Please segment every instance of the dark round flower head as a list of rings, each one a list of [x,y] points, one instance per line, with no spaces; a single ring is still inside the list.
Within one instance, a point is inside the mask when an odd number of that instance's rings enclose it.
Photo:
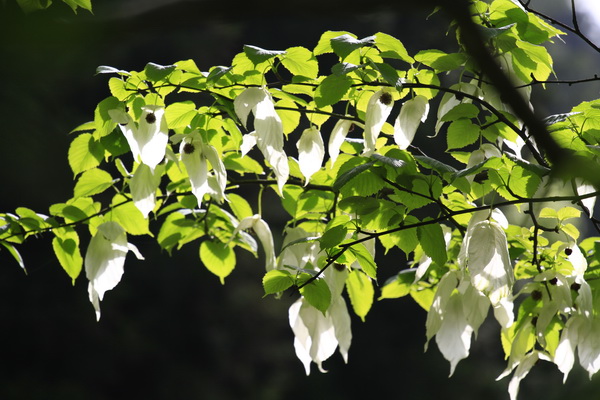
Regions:
[[[186,154],[190,154],[194,152],[195,150],[195,146],[191,143],[187,142],[189,143],[185,143],[183,147],[183,152]]]
[[[145,117],[146,122],[150,124],[152,124],[156,122],[156,117],[154,113],[148,113]]]
[[[387,92],[383,92],[380,97],[379,100],[382,104],[386,105],[390,105],[393,99],[391,94]]]
[[[536,290],[534,290],[533,292],[532,290],[531,296],[533,300],[538,301],[542,299],[542,293],[540,291]]]
[[[567,256],[570,256],[571,255],[573,250],[570,248],[565,248],[565,250],[564,251]]]

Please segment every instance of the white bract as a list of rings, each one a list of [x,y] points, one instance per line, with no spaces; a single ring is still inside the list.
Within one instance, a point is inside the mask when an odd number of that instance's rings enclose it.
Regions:
[[[427,98],[421,95],[418,95],[404,103],[396,120],[394,126],[394,140],[401,150],[405,150],[412,142],[419,125],[427,119],[429,108],[429,104]]]
[[[309,375],[311,361],[316,363],[321,372],[326,372],[322,366],[322,362],[330,357],[338,346],[343,358],[347,363],[348,351],[352,337],[350,318],[345,301],[341,295],[332,299],[330,307],[325,314],[313,307],[301,296],[289,309],[289,322],[295,336],[294,343],[296,354],[303,364],[307,375]]]
[[[272,234],[268,224],[263,220],[259,214],[256,214],[250,217],[247,217],[241,220],[235,229],[232,235],[234,238],[241,230],[252,229],[258,237],[264,249],[266,260],[266,270],[269,271],[276,268],[276,259]]]
[[[95,309],[97,321],[100,319],[100,303],[106,291],[113,289],[120,281],[124,271],[124,264],[127,252],[131,250],[136,255],[138,259],[143,259],[143,257],[134,245],[127,242],[127,237],[125,231],[117,222],[109,221],[98,226],[96,234],[92,238],[88,247],[85,258],[85,266],[86,276],[89,281],[88,290],[90,300]]]
[[[325,152],[324,147],[324,143],[318,128],[312,127],[311,128],[305,129],[297,143],[297,146],[299,154],[298,159],[300,171],[304,176],[306,180],[305,187],[308,183],[312,175],[320,169],[323,161]]]
[[[320,279],[324,279],[331,294],[331,303],[325,314],[312,306],[304,297],[300,297],[289,309],[289,322],[295,336],[294,345],[297,356],[303,364],[307,375],[310,373],[310,362],[315,362],[321,372],[325,372],[321,363],[330,357],[338,346],[343,359],[347,362],[349,349],[352,339],[350,318],[345,301],[342,294],[348,274],[348,270],[339,271],[334,268],[330,268],[325,271]],[[301,239],[314,237],[301,228],[287,228],[284,243],[284,248],[279,257],[279,268],[287,269],[292,268],[300,271],[315,268],[321,250],[318,241],[308,240],[304,242],[291,243]]]
[[[168,128],[166,120],[164,116],[164,107],[152,105],[142,106],[142,114],[138,124],[135,123],[130,115],[122,110],[117,109],[109,110],[109,114],[113,120],[119,124],[120,128],[128,143],[135,161],[144,163],[153,170],[164,158],[168,140]]]
[[[287,157],[283,149],[284,138],[283,133],[283,127],[281,119],[275,110],[274,104],[270,93],[264,88],[251,87],[246,89],[234,99],[234,108],[237,115],[244,126],[246,126],[249,113],[252,111],[254,115],[254,124],[255,132],[254,137],[245,140],[244,146],[245,154],[255,143],[261,151],[273,170],[276,176],[280,193],[289,176],[289,166]]]
[[[394,102],[391,93],[381,90],[379,90],[372,95],[369,100],[366,111],[364,131],[364,145],[363,156],[369,156],[374,153],[377,139],[385,122],[391,112]]]
[[[444,275],[440,281],[427,316],[426,327],[427,340],[425,346],[426,352],[429,341],[434,335],[439,349],[445,359],[451,363],[450,376],[452,375],[459,361],[469,356],[472,333],[477,333],[487,314],[489,307],[489,300],[479,292],[473,289],[469,282],[463,279],[462,272],[451,270]]]
[[[313,267],[317,265],[317,257],[320,251],[320,246],[317,240],[296,243],[289,245],[290,243],[312,236],[303,229],[299,227],[293,228],[285,228],[285,237],[283,243],[283,249],[278,258],[278,269],[293,267],[292,268],[300,269],[304,268],[308,263]],[[319,236],[314,235],[315,238]]]
[[[208,144],[204,143],[199,132],[195,131],[184,136],[180,144],[180,156],[188,174],[192,188],[192,192],[197,199],[199,207],[203,200],[204,195],[213,192],[213,197],[220,201],[225,197],[225,190],[227,182],[227,175],[225,167],[214,147]],[[211,165],[216,182],[212,189],[209,182],[208,162]]]
[[[156,203],[156,194],[160,181],[161,174],[158,168],[153,171],[150,167],[145,164],[139,164],[130,182],[131,194],[135,205],[140,211],[145,219],[154,208]]]
[[[344,141],[349,131],[353,124],[352,120],[340,119],[336,124],[333,129],[331,133],[328,145],[328,151],[331,161],[330,167],[332,168],[338,156],[339,156],[340,148]]]

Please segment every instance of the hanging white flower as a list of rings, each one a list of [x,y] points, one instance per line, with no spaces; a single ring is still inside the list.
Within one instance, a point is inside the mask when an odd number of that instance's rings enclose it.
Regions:
[[[96,319],[100,320],[100,303],[106,291],[113,289],[120,281],[124,271],[124,264],[127,252],[131,250],[139,260],[144,258],[134,245],[127,242],[127,237],[125,231],[117,222],[109,221],[98,226],[96,234],[92,238],[88,247],[85,258],[85,266],[86,276],[89,281],[88,290],[89,298],[96,311]]]
[[[296,354],[303,364],[307,375],[310,375],[310,362],[315,362],[321,372],[327,372],[322,368],[322,363],[331,356],[339,344],[339,350],[346,363],[352,335],[350,318],[344,298],[337,295],[332,301],[330,306],[325,314],[313,307],[301,296],[289,309],[289,322],[295,336],[294,343]]]
[[[538,351],[532,351],[523,357],[517,367],[509,383],[508,388],[509,395],[511,400],[517,400],[517,397],[519,389],[520,381],[524,379],[528,374],[532,367],[536,364],[539,359],[548,360],[548,358],[545,354]]]
[[[145,219],[154,208],[156,203],[156,191],[160,182],[161,172],[157,169],[153,170],[145,164],[139,164],[130,182],[131,195],[135,205],[140,211]]]
[[[285,229],[285,237],[282,246],[282,250],[278,258],[278,268],[291,267],[299,269],[305,268],[308,263],[313,267],[317,265],[317,258],[321,249],[318,240],[295,243],[289,247],[288,244],[297,240],[310,237],[317,237],[317,234],[310,234],[300,227],[290,228],[289,227]]]
[[[363,156],[370,156],[374,152],[377,139],[385,122],[391,112],[394,102],[391,93],[383,90],[379,90],[373,94],[369,100],[366,111],[364,131],[364,145]]]
[[[576,187],[576,195],[584,195],[596,192],[596,190],[594,186],[590,184],[586,183],[578,177],[575,181]],[[594,197],[589,197],[581,200],[582,205],[586,210],[589,215],[594,215],[594,210],[596,199],[595,195]]]
[[[339,156],[340,148],[344,141],[350,129],[353,124],[353,121],[345,119],[338,120],[331,133],[328,145],[328,151],[331,161],[330,167],[332,168],[338,156]]]
[[[221,199],[225,197],[225,190],[227,182],[227,176],[225,167],[216,150],[213,146],[204,143],[199,132],[195,131],[184,136],[180,144],[180,157],[186,168],[192,188],[192,192],[197,199],[199,207],[203,200],[204,195],[211,191],[208,178],[208,162],[210,162],[217,183],[216,188],[211,189],[217,191],[216,199]]]
[[[276,258],[274,248],[274,243],[272,234],[268,224],[263,220],[259,214],[255,214],[255,215],[242,219],[234,231],[232,236],[235,237],[239,231],[247,229],[252,229],[258,237],[263,247],[266,259],[266,270],[269,271],[276,268]]]
[[[324,143],[319,130],[315,127],[310,127],[312,128],[305,129],[297,143],[299,155],[298,161],[300,170],[306,179],[305,186],[309,181],[312,175],[320,169],[323,162],[325,150],[324,149]]]
[[[495,222],[484,220],[474,225],[468,242],[467,253],[467,267],[469,271],[472,285],[478,290],[484,293],[489,297],[490,301],[493,306],[500,304],[501,300],[508,298],[511,294],[514,276],[508,251],[507,238],[501,226]]]
[[[141,162],[145,164],[153,170],[164,158],[168,141],[168,128],[166,120],[164,116],[164,107],[152,105],[142,106],[142,115],[138,124],[136,124],[128,113],[117,109],[109,110],[109,114],[114,121],[118,123],[128,143],[133,155],[135,161]]]
[[[283,133],[283,127],[281,119],[275,110],[274,104],[271,95],[265,88],[252,87],[246,89],[234,99],[234,109],[242,124],[246,126],[249,113],[252,111],[254,115],[255,138],[251,138],[251,141],[247,141],[244,148],[246,152],[253,146],[249,146],[254,140],[273,170],[277,178],[280,193],[289,176],[289,167],[287,157],[283,149],[284,138]]]
[[[429,106],[427,98],[421,95],[418,95],[404,103],[396,120],[394,126],[394,140],[401,150],[405,150],[412,142],[419,125],[426,120],[429,110]]]

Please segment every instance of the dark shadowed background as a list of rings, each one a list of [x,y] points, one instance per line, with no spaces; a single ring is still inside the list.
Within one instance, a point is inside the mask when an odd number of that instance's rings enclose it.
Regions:
[[[48,234],[19,247],[29,271],[27,277],[6,251],[0,251],[0,399],[332,399],[391,398],[416,399],[508,399],[507,380],[494,382],[505,366],[499,340],[499,328],[493,320],[485,324],[473,344],[470,359],[460,362],[453,377],[448,378],[449,366],[433,343],[425,354],[425,312],[409,299],[377,301],[365,324],[353,315],[353,339],[348,366],[337,353],[324,365],[331,372],[321,375],[315,366],[309,378],[293,352],[293,335],[287,321],[287,308],[296,298],[285,295],[282,299],[262,298],[263,261],[238,252],[238,266],[224,286],[200,264],[197,244],[191,243],[169,258],[151,238],[128,237],[146,257],[146,262],[128,256],[122,282],[102,301],[102,320],[97,322],[87,296],[87,281],[83,275],[73,285],[54,257]],[[47,11],[25,16],[10,0],[0,3],[0,212],[12,212],[21,205],[46,214],[49,206],[72,197],[73,176],[66,161],[71,129],[92,119],[96,104],[109,95],[106,75],[94,76],[97,65],[108,65],[127,70],[142,70],[147,62],[166,64],[192,58],[204,71],[214,65],[228,65],[245,43],[276,50],[299,45],[313,49],[324,30],[346,30],[363,37],[382,31],[402,39],[410,54],[429,47],[455,51],[444,17],[438,13],[426,19],[431,10],[410,8],[399,14],[383,6],[368,10],[345,7],[324,12],[317,7],[240,5],[229,2],[169,0],[96,0],[94,16],[82,10],[77,16],[59,2]],[[521,399],[599,398],[600,382],[590,382],[579,366],[572,372],[565,386],[555,366],[542,362],[521,384]],[[552,46],[558,77],[566,79],[593,76],[600,59],[574,38]],[[581,101],[599,97],[600,84],[594,83],[567,91],[557,87],[533,101],[542,114],[562,113]],[[378,269],[382,282],[401,268],[396,257],[383,258]],[[569,21],[560,1],[541,4],[553,15]],[[265,218],[276,225],[281,212],[275,205]],[[276,243],[282,239],[275,231]]]

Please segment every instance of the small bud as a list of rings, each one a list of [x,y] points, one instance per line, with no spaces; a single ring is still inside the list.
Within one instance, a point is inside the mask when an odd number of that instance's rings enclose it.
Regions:
[[[156,117],[154,113],[148,113],[145,117],[146,122],[150,124],[152,124],[156,122]]]
[[[580,284],[576,282],[575,282],[573,283],[572,283],[570,287],[572,291],[578,292],[581,287],[581,284]]]
[[[382,104],[386,105],[390,105],[391,104],[393,99],[391,94],[387,92],[383,92],[380,97],[379,100]]]
[[[570,248],[565,248],[565,250],[564,251],[567,256],[569,256],[572,254],[573,250]]]
[[[346,266],[344,264],[334,263],[334,267],[336,270],[341,272],[345,270],[346,268]]]
[[[186,154],[190,154],[194,152],[195,150],[195,146],[191,143],[185,143],[183,147],[183,152]]]
[[[542,299],[542,295],[541,291],[535,290],[533,292],[532,290],[531,296],[533,300],[538,301]]]
[[[558,281],[556,277],[551,279],[550,278],[549,283],[552,285],[556,285]]]

